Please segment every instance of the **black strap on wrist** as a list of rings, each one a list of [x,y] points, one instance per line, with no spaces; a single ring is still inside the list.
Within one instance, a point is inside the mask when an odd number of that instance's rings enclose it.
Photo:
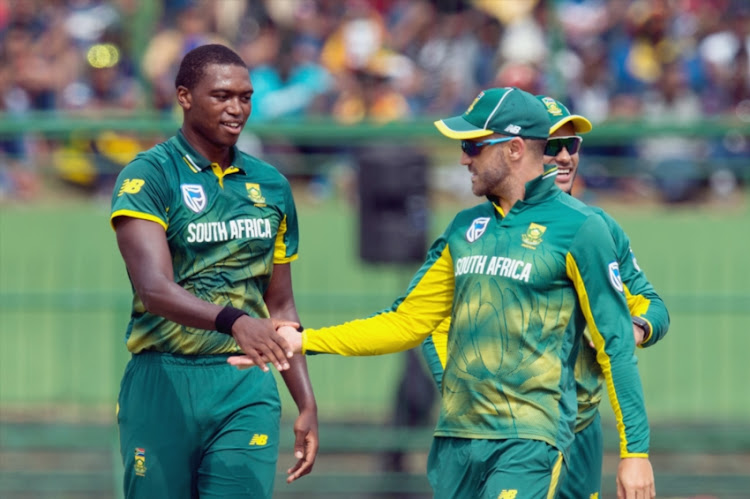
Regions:
[[[216,317],[215,322],[216,331],[227,335],[232,336],[232,326],[240,317],[248,315],[247,313],[242,310],[229,306],[225,306]]]

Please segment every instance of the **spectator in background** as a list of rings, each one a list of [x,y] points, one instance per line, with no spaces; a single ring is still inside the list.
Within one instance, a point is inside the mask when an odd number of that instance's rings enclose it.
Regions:
[[[389,92],[406,101],[409,113],[394,113],[396,99],[388,98],[387,111],[375,113],[399,119],[462,110],[480,87],[512,84],[537,93],[552,93],[571,103],[571,108],[589,116],[595,124],[614,119],[622,95],[644,100],[670,65],[680,65],[687,85],[700,99],[700,117],[719,114],[743,117],[749,104],[747,54],[750,49],[750,4],[743,0],[646,1],[580,0],[499,2],[495,0],[301,0],[239,2],[235,0],[161,0],[163,20],[158,22],[137,69],[125,67],[127,77],[143,76],[149,87],[145,97],[163,111],[175,110],[170,97],[176,62],[190,48],[216,40],[240,48],[252,43],[261,27],[274,26],[279,39],[264,46],[272,51],[252,63],[259,92],[269,93],[255,119],[287,119],[291,116],[322,115],[359,116],[354,105],[341,112],[341,102],[354,102],[362,92],[362,73],[373,73],[366,67],[376,55],[389,54],[389,63],[376,74],[388,74]],[[90,84],[85,54],[92,45],[106,42],[106,32],[124,16],[131,18],[137,3],[132,0],[79,0],[73,1],[0,0],[0,33],[4,63],[10,67],[3,91],[5,111],[11,113],[96,106],[79,84]],[[5,137],[6,151],[27,149],[33,158],[53,147],[53,142]],[[721,141],[711,144],[719,157],[736,157]],[[376,87],[374,94],[384,89],[379,77],[366,80]],[[128,44],[119,44],[128,61],[133,55]],[[596,151],[590,149],[589,160],[597,159]],[[731,150],[742,151],[733,140]],[[586,181],[603,177],[588,175]]]
[[[10,115],[22,116],[35,111],[54,111],[59,107],[61,90],[75,78],[81,65],[79,56],[65,28],[65,11],[56,7],[31,0],[13,3],[7,25],[2,33],[2,82],[0,90],[3,103],[1,108]],[[3,139],[4,172],[0,173],[2,189],[8,191],[9,195],[27,199],[35,196],[41,186],[37,164],[47,164],[47,156],[54,145],[53,140],[38,139],[31,136],[13,135]],[[32,161],[31,157],[37,158],[38,162]]]
[[[282,33],[276,25],[270,24],[261,28],[256,38],[240,47],[240,52],[250,69],[250,76],[255,90],[253,97],[254,103],[252,121],[264,121],[285,119],[298,120],[306,117],[311,109],[321,109],[319,102],[332,87],[333,83],[330,73],[321,65],[317,63],[318,49],[310,39],[296,36],[292,33]]]
[[[96,119],[108,118],[130,114],[142,103],[143,95],[139,84],[129,73],[129,66],[120,45],[113,43],[100,43],[91,46],[86,54],[87,68],[79,80],[67,86],[61,99],[66,109],[75,114]],[[107,195],[111,192],[115,180],[120,171],[146,145],[138,136],[137,131],[106,130],[95,132],[74,133],[54,154],[54,164],[61,179],[65,182],[92,194]],[[114,37],[104,37],[103,40],[117,41]]]
[[[229,44],[222,37],[212,31],[210,12],[206,5],[195,0],[188,0],[177,6],[174,19],[167,19],[169,27],[156,33],[147,46],[141,65],[143,73],[152,88],[153,103],[156,109],[164,111],[170,111],[175,110],[173,84],[181,58],[189,51],[199,46],[211,43]],[[168,14],[172,11],[167,9]]]
[[[701,184],[701,168],[707,152],[707,143],[704,139],[676,134],[662,134],[654,137],[647,137],[639,140],[640,156],[646,160],[662,199],[668,202],[677,202],[693,200]],[[667,120],[683,124],[697,123],[701,117],[700,99],[688,86],[683,67],[678,63],[662,66],[659,79],[649,92],[644,95],[643,112],[648,123],[663,123]]]

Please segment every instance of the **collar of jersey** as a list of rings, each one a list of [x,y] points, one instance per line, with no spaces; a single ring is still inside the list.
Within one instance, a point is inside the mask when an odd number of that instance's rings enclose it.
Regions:
[[[212,162],[201,155],[193,148],[184,136],[181,130],[169,140],[181,154],[187,165],[196,173],[211,167]],[[232,146],[234,162],[233,166],[244,172],[242,155],[236,146]]]
[[[558,171],[557,166],[551,165],[544,165],[544,173],[525,184],[525,193],[524,202],[533,204],[538,203],[549,197],[561,192],[555,185],[555,181]]]
[[[555,179],[557,175],[557,167],[552,165],[544,165],[545,169],[543,174],[533,179],[525,184],[525,196],[522,202],[533,204],[538,203],[551,196],[557,194],[555,184]],[[499,209],[499,202],[496,196],[488,196],[487,198]],[[502,210],[499,211],[502,215]]]

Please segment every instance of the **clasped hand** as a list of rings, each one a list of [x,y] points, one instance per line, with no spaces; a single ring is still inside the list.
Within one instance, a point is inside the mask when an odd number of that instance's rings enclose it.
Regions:
[[[269,370],[266,364],[272,363],[280,372],[290,368],[287,358],[291,358],[294,352],[301,352],[301,335],[297,329],[300,324],[290,321],[271,319],[275,332],[271,333],[272,341],[264,344],[260,347],[249,342],[247,346],[237,338],[237,342],[245,354],[230,357],[226,362],[242,370],[257,366],[265,371]]]

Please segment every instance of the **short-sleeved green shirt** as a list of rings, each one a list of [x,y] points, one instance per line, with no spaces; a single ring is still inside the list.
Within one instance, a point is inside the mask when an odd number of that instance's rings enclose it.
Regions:
[[[303,351],[352,355],[374,355],[407,349],[416,346],[450,317],[446,365],[442,383],[442,405],[435,436],[486,439],[524,438],[546,441],[566,454],[572,441],[577,409],[573,368],[585,325],[591,330],[617,420],[623,457],[642,457],[648,454],[649,432],[634,352],[635,345],[614,244],[604,220],[586,205],[559,190],[554,184],[556,168],[526,184],[526,197],[515,204],[507,215],[492,201],[460,212],[428,253],[428,258],[412,281],[404,298],[396,301],[393,309],[366,319],[318,330],[308,329],[303,334]]]
[[[298,225],[295,205],[288,180],[271,165],[233,148],[233,164],[224,171],[196,152],[180,132],[175,136],[138,155],[119,175],[113,194],[110,220],[123,216],[153,221],[164,228],[173,264],[174,279],[181,286],[201,299],[220,305],[231,305],[257,317],[269,317],[263,298],[275,263],[287,263],[297,258],[298,240]],[[126,337],[128,350],[135,353],[147,350],[184,354],[211,354],[241,351],[233,338],[217,332],[186,327],[146,311],[135,290]]]

